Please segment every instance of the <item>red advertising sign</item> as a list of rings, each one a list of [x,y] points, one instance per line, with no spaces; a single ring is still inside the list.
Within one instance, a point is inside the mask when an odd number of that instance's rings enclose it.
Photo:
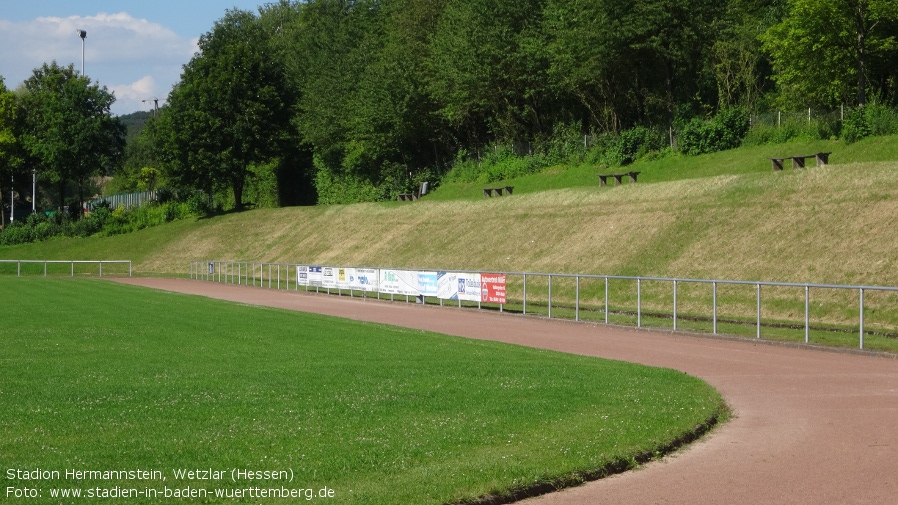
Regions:
[[[506,304],[506,274],[497,274],[481,273],[481,284],[482,302]]]

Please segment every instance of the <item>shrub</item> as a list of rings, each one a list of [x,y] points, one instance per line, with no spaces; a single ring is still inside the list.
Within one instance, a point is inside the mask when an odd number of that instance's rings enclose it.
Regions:
[[[680,151],[689,155],[695,155],[720,151],[737,147],[741,144],[749,128],[749,115],[741,108],[729,108],[721,111],[708,122],[699,118],[694,118],[683,127],[679,134],[678,140]]]
[[[642,126],[637,126],[630,129],[622,131],[616,140],[612,142],[604,151],[601,161],[607,165],[617,165],[624,166],[644,157],[651,152],[660,150],[665,147],[664,135],[659,132],[651,130]]]
[[[13,221],[6,226],[0,234],[0,245],[13,245],[27,243],[33,241],[32,229],[22,221]]]
[[[847,143],[856,142],[866,137],[898,133],[898,112],[878,103],[872,103],[851,110],[843,122],[841,134],[843,140]]]

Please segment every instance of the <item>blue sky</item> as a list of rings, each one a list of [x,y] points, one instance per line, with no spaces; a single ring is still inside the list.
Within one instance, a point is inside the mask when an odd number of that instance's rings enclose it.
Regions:
[[[194,55],[199,36],[211,30],[215,21],[221,19],[228,8],[238,8],[255,12],[264,0],[162,0],[144,1],[78,0],[0,0],[0,73],[8,89],[14,89],[30,76],[34,69],[55,60],[60,65],[73,64],[80,72],[82,60],[82,42],[75,30],[82,29],[88,33],[84,43],[84,69],[87,76],[113,92],[117,98],[112,113],[121,114],[152,109],[152,99],[157,98],[162,102],[179,78],[182,66]]]

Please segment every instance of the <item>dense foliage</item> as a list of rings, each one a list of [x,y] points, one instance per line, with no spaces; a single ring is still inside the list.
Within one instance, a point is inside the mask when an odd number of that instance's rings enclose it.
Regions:
[[[799,138],[842,138],[850,142],[868,135],[898,131],[898,3],[890,0],[309,0],[300,2],[283,0],[260,7],[257,12],[230,10],[200,40],[198,51],[162,107],[128,143],[127,160],[112,186],[121,190],[145,190],[163,186],[206,192],[221,207],[263,206],[379,200],[414,190],[425,179],[435,188],[442,179],[495,181],[571,161],[622,166],[648,156],[707,153],[749,143],[779,142]],[[28,144],[27,136],[3,135],[4,125],[12,122],[0,95],[0,178],[21,162],[13,147]],[[772,110],[805,110],[804,119],[766,121],[758,114]],[[44,170],[46,181],[80,178],[89,165],[83,164],[76,175]],[[845,120],[810,115],[812,111],[845,107]],[[90,170],[108,162],[97,159]]]

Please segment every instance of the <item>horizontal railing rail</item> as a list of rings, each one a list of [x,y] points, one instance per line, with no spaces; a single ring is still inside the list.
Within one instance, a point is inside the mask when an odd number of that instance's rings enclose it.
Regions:
[[[688,319],[703,319],[694,315],[682,316],[679,297],[684,285],[707,285],[711,287],[710,301],[711,307],[710,321],[713,334],[719,334],[719,291],[722,286],[740,286],[753,288],[753,321],[742,322],[755,326],[755,338],[762,339],[762,328],[766,326],[794,326],[789,324],[773,324],[763,320],[763,289],[768,288],[799,288],[804,294],[790,297],[790,303],[803,302],[803,323],[793,321],[795,326],[804,327],[804,343],[810,343],[811,321],[811,290],[833,290],[858,293],[856,305],[859,349],[865,349],[865,336],[870,334],[865,327],[865,295],[874,292],[898,293],[898,287],[891,286],[732,280],[588,274],[571,274],[538,272],[490,271],[490,273],[519,279],[520,296],[517,300],[522,314],[528,314],[528,305],[547,311],[546,316],[553,319],[553,308],[573,309],[573,319],[580,321],[583,304],[581,285],[586,281],[602,281],[605,289],[599,291],[598,312],[603,313],[604,324],[610,323],[610,315],[617,313],[635,313],[637,327],[643,327],[643,317],[647,315],[657,317],[657,313],[645,310],[643,296],[645,283],[670,284],[671,311],[665,318],[672,320],[672,330],[680,330],[679,322]],[[284,289],[301,289],[295,268],[310,265],[303,263],[277,263],[210,260],[195,260],[190,263],[190,277],[194,279]],[[625,311],[611,309],[609,286],[611,281],[635,282],[635,308]],[[416,269],[385,267],[361,267],[333,266],[334,269],[346,268],[411,272],[442,272],[458,274],[477,274],[481,271],[434,269]],[[573,294],[563,307],[558,302],[560,297],[553,293],[553,280],[556,284],[564,280],[574,283]],[[542,279],[539,295],[532,295],[534,281]],[[323,291],[323,287],[304,285],[306,290]],[[419,302],[427,304],[427,297],[421,295]],[[507,304],[498,304],[498,310],[505,310]],[[528,298],[528,279],[531,285],[531,294]],[[338,295],[348,290],[337,288]],[[898,335],[898,328],[893,328],[893,335]],[[458,307],[465,306],[459,298]],[[443,305],[445,299],[440,299],[438,304]],[[349,289],[349,295],[354,296],[353,290]],[[377,291],[377,299],[383,293]],[[483,307],[477,301],[477,308]]]
[[[97,273],[102,278],[104,274],[103,269],[103,265],[127,265],[128,269],[128,277],[132,276],[132,260],[0,260],[0,264],[14,264],[17,266],[16,275],[20,277],[23,276],[23,265],[31,265],[38,264],[43,266],[42,273],[44,277],[48,276],[48,265],[70,265],[69,274],[72,278],[76,275],[75,265],[98,265]],[[110,273],[107,268],[107,277]],[[78,274],[87,274],[83,271]]]

